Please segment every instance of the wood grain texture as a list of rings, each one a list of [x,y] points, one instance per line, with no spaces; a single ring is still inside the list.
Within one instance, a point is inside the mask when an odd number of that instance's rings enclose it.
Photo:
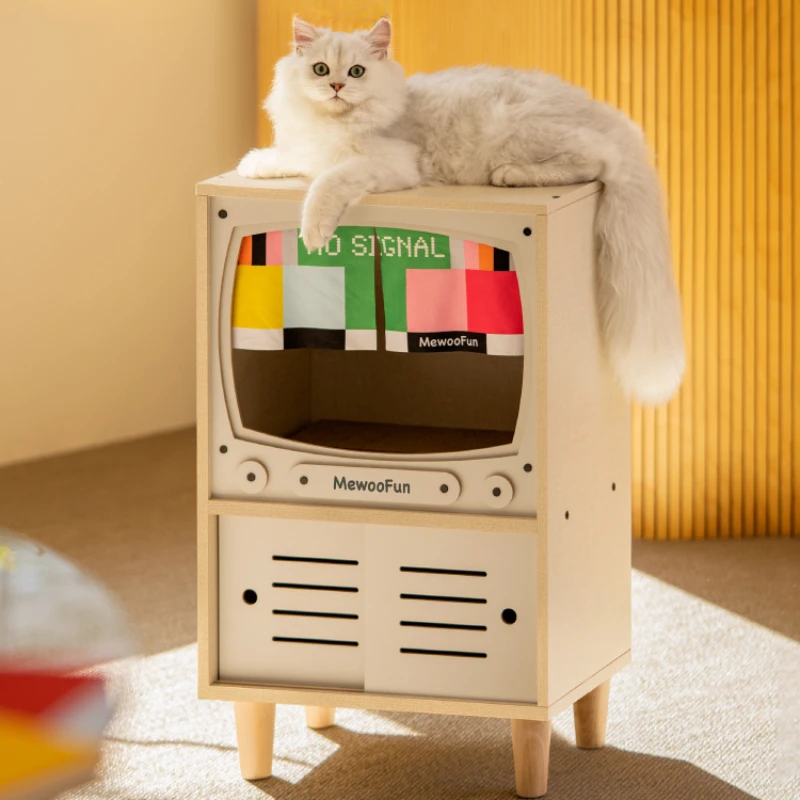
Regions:
[[[259,780],[272,776],[272,769],[275,715],[275,704],[266,703],[234,702],[234,710],[239,758],[242,777],[247,780]]]
[[[605,681],[573,704],[573,712],[576,742],[577,747],[584,749],[596,749],[605,747],[610,685],[610,681]]]
[[[539,798],[547,792],[551,734],[551,723],[547,721],[520,720],[515,719],[511,721],[512,731],[512,742],[517,796],[524,798]]]
[[[800,172],[798,154],[800,60],[795,53],[800,39],[800,11],[791,0],[664,0],[510,0],[493,9],[492,24],[487,26],[483,3],[461,2],[456,15],[449,5],[410,0],[338,0],[326,3],[261,0],[260,88],[265,95],[275,59],[284,53],[291,13],[296,9],[318,23],[341,27],[366,26],[380,13],[390,12],[395,23],[395,55],[409,74],[463,64],[485,63],[552,70],[625,111],[642,124],[668,195],[675,271],[684,301],[689,369],[683,390],[665,409],[633,411],[632,426],[634,535],[650,538],[696,538],[763,535],[797,535],[800,524],[800,432],[797,394],[800,380],[800,292],[796,230],[800,229]],[[262,142],[267,142],[268,125],[262,125]]]
[[[404,525],[455,530],[472,530],[490,532],[505,532],[525,534],[537,533],[537,518],[527,517],[497,516],[488,514],[464,514],[376,508],[283,503],[212,499],[208,504],[208,513],[216,515],[247,516],[286,519],[299,519],[379,525]]]
[[[306,706],[306,722],[308,727],[314,729],[323,729],[335,725],[335,707],[321,706]]]
[[[200,688],[199,695],[201,699],[242,702],[257,702],[312,706],[323,706],[404,712],[441,714],[487,718],[528,719],[552,719],[580,698],[630,664],[631,655],[629,650],[574,688],[546,706],[537,704],[515,704],[485,701],[467,701],[439,698],[417,697],[356,691],[283,687],[219,682]]]

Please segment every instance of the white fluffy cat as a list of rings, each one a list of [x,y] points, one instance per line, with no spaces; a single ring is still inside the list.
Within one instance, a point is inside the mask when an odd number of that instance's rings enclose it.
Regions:
[[[423,184],[490,184],[500,186],[560,185],[599,179],[604,183],[596,225],[599,248],[599,266],[596,281],[599,319],[608,356],[623,389],[646,404],[669,400],[681,383],[685,362],[680,303],[671,268],[669,240],[660,187],[640,129],[623,114],[550,74],[489,67],[457,68],[405,78],[402,67],[389,57],[391,25],[383,18],[369,31],[340,34],[294,19],[294,52],[277,62],[273,87],[265,105],[274,125],[275,147],[248,152],[239,165],[239,174],[253,179],[303,175],[312,180],[303,208],[301,234],[306,245],[314,250],[328,242],[345,210],[365,193],[401,190]]]

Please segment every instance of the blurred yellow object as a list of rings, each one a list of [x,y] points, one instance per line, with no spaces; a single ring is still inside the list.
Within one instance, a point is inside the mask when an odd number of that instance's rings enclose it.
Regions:
[[[99,750],[96,744],[82,744],[73,737],[68,741],[57,730],[21,714],[1,712],[0,720],[0,800],[31,800],[53,796],[90,778],[99,756]]]

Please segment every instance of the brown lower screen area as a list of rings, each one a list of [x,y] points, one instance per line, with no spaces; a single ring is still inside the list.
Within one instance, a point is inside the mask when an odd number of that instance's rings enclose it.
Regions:
[[[286,438],[296,441],[331,448],[358,451],[403,454],[447,452],[488,448],[510,443],[513,438],[513,431],[490,431],[455,428],[439,428],[420,426],[369,423],[335,420],[322,420],[303,427]]]
[[[334,449],[408,454],[449,453],[500,446],[512,442],[518,417],[523,377],[523,358],[466,353],[396,353],[380,351],[296,350],[270,351],[232,350],[232,365],[236,398],[243,427],[260,433]]]

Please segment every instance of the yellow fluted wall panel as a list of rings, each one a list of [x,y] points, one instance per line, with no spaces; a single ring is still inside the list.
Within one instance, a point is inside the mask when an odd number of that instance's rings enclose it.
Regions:
[[[479,63],[546,69],[588,89],[595,97],[618,106],[643,126],[667,195],[676,275],[683,299],[688,368],[683,390],[665,409],[633,409],[633,517],[636,536],[664,539],[797,534],[800,529],[800,247],[800,55],[800,6],[793,0],[509,0],[489,6],[481,0],[260,0],[260,96],[266,95],[274,61],[286,51],[291,13],[299,12],[315,23],[342,28],[367,27],[383,13],[391,13],[395,26],[395,56],[409,73]],[[269,125],[261,120],[261,141],[269,140]]]

